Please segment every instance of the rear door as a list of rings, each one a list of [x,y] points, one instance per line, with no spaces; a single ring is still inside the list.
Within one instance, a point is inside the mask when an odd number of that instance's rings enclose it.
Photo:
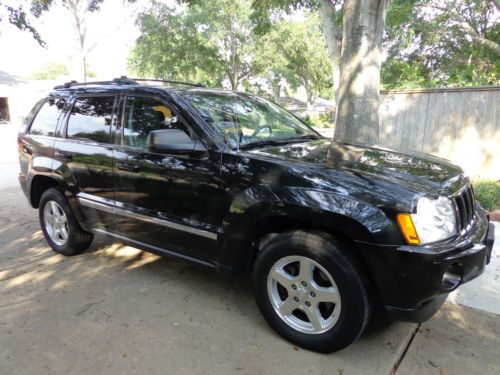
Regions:
[[[27,179],[31,172],[36,172],[37,175],[43,174],[50,175],[52,167],[53,146],[55,141],[55,137],[60,136],[58,128],[63,111],[67,104],[67,100],[63,97],[52,96],[39,102],[34,108],[28,117],[28,121],[32,120],[27,129],[24,135],[21,134],[18,141],[21,178],[23,188],[27,190],[28,183]]]
[[[86,220],[92,227],[97,228],[113,229],[113,219],[112,210],[114,206],[113,159],[113,145],[111,139],[112,124],[116,119],[116,107],[118,100],[118,95],[112,94],[102,94],[100,95],[83,95],[74,97],[71,108],[66,117],[63,134],[64,138],[56,141],[54,145],[54,158],[55,162],[54,169],[63,176],[73,194],[77,196]]]

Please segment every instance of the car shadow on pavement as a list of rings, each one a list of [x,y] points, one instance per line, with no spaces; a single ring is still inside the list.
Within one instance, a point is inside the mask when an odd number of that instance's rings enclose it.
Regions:
[[[202,373],[207,364],[229,374],[243,367],[250,373],[264,373],[270,365],[285,371],[289,365],[306,372],[310,369],[320,374],[330,368],[351,369],[358,373],[366,373],[374,366],[384,372],[398,354],[411,328],[408,324],[387,325],[387,323],[372,325],[357,342],[341,352],[326,356],[300,349],[277,336],[261,315],[254,300],[249,275],[225,276],[198,265],[173,258],[165,258],[97,236],[91,248],[79,256],[65,257],[53,252],[46,243],[31,210],[26,210],[20,220],[6,220],[0,240],[0,365],[0,373],[10,373],[28,361],[31,374],[50,364],[51,373],[69,373],[74,365],[81,370],[90,364],[96,372],[108,372],[109,367],[120,373],[139,363],[142,369],[152,367],[161,369],[165,363],[181,365],[190,370],[184,373]],[[373,353],[373,358],[360,363],[356,359],[362,353]],[[71,362],[66,359],[71,353],[78,353]],[[284,361],[275,362],[275,351]]]

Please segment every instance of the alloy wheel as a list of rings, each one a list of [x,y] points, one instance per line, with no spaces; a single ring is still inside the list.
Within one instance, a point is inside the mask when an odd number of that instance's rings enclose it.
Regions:
[[[66,215],[58,203],[50,199],[45,205],[43,213],[44,217],[44,221],[45,229],[50,238],[55,244],[59,246],[63,246],[67,242],[69,234],[68,221]]]
[[[267,280],[267,289],[272,306],[280,318],[290,327],[301,332],[311,334],[321,334],[331,329],[339,319],[341,307],[341,298],[336,284],[330,273],[316,261],[304,256],[287,256],[277,261],[271,268]]]

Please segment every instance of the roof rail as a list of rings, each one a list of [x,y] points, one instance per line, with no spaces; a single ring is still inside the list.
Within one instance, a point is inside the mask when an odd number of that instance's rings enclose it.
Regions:
[[[69,88],[77,86],[98,85],[108,85],[112,84],[121,85],[137,85],[138,83],[133,80],[130,79],[125,76],[122,76],[118,78],[115,78],[111,81],[100,81],[82,82],[78,82],[74,80],[67,82],[62,85],[55,86],[54,89],[60,89]]]
[[[138,82],[157,82],[170,83],[184,85],[196,87],[207,87],[203,84],[199,83],[194,83],[181,81],[171,80],[156,79],[138,78],[129,78],[132,80]]]
[[[129,78],[125,76],[118,77],[120,78],[115,78],[111,81],[102,81],[82,82],[78,82],[74,80],[67,82],[62,85],[55,86],[54,89],[62,89],[74,87],[78,86],[97,85],[113,85],[111,84],[120,85],[138,85],[138,82],[160,82],[178,84],[196,87],[206,87],[205,85],[198,83],[192,83],[172,80],[152,79],[133,78]]]

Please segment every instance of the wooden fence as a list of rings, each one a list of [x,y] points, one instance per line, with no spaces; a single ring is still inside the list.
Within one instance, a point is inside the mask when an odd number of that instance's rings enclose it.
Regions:
[[[380,111],[380,143],[385,146],[403,151],[418,151],[443,157],[463,167],[469,175],[487,178],[500,179],[500,86],[478,87],[447,89],[426,89],[395,91],[382,91]]]

